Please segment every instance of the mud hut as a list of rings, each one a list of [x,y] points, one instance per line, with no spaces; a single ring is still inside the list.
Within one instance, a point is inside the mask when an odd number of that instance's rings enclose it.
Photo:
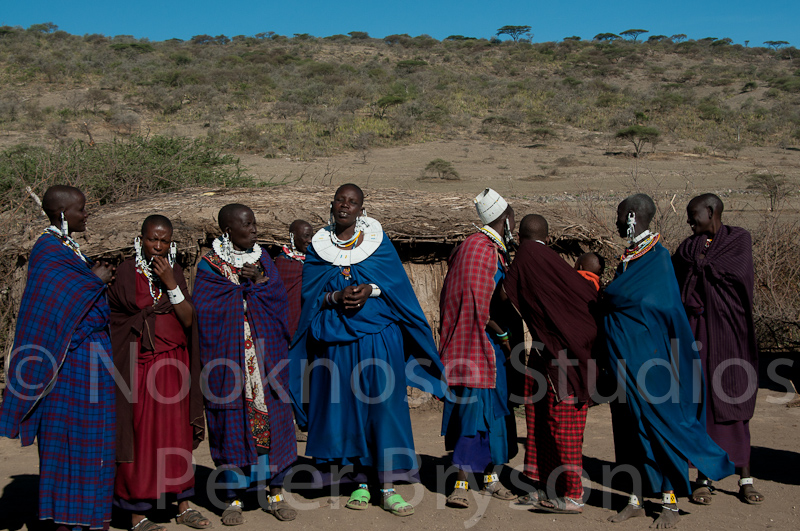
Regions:
[[[259,242],[275,254],[288,240],[288,225],[297,218],[309,221],[316,230],[329,222],[329,206],[335,187],[293,187],[242,189],[187,189],[177,193],[161,194],[128,202],[92,208],[86,232],[75,236],[83,251],[94,259],[103,258],[118,262],[131,252],[134,238],[139,234],[141,222],[147,215],[158,213],[168,216],[174,224],[174,236],[179,252],[179,260],[187,272],[190,290],[193,284],[194,266],[219,232],[216,216],[222,206],[233,202],[246,204],[254,210],[258,222]],[[378,219],[399,253],[424,311],[435,333],[439,323],[438,298],[447,267],[447,258],[455,246],[476,230],[474,224],[479,222],[472,201],[476,191],[447,194],[388,189],[366,191],[365,208],[370,216]],[[606,221],[597,220],[591,210],[581,211],[561,203],[544,203],[513,197],[508,197],[519,219],[527,213],[540,213],[549,220],[554,246],[569,258],[591,249],[610,257],[617,249]],[[12,333],[25,281],[30,250],[47,222],[43,217],[40,224],[29,227],[25,233],[6,241],[1,250],[8,256],[16,257],[16,267],[7,288],[4,326]],[[6,353],[11,347],[12,334],[7,335]]]

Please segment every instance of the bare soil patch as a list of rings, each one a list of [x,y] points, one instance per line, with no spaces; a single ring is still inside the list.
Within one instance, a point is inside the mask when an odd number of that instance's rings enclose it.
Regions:
[[[591,489],[583,515],[549,515],[529,512],[520,506],[471,493],[471,508],[464,510],[445,508],[444,501],[454,481],[454,475],[447,473],[449,462],[440,433],[441,413],[434,408],[411,410],[416,448],[423,464],[422,485],[399,485],[398,491],[416,506],[416,514],[406,518],[395,517],[373,505],[364,511],[352,511],[344,507],[349,491],[336,492],[293,488],[286,498],[300,512],[296,521],[281,523],[257,508],[257,499],[246,500],[245,522],[240,531],[259,531],[265,528],[298,529],[318,529],[322,528],[390,530],[405,529],[443,530],[450,529],[525,530],[542,527],[559,531],[607,529],[646,529],[654,521],[648,516],[659,507],[652,499],[647,502],[648,517],[614,525],[605,520],[628,501],[624,493],[611,489],[603,478],[606,471],[615,464],[609,407],[603,404],[590,409],[585,432],[584,467],[587,476],[584,485]],[[719,491],[710,507],[691,505],[684,497],[679,499],[683,529],[701,529],[794,530],[800,518],[800,480],[797,476],[800,464],[796,441],[800,419],[800,408],[787,408],[785,390],[772,386],[760,390],[755,416],[751,422],[753,452],[752,465],[757,487],[767,498],[761,506],[746,505],[737,498],[736,476],[718,482]],[[0,529],[29,530],[34,523],[37,500],[37,451],[35,446],[21,448],[17,440],[0,439]],[[214,469],[206,442],[195,453],[198,494],[194,502],[220,529],[220,511],[204,492],[203,483]],[[517,427],[520,453],[503,472],[503,480],[521,494],[521,484],[516,477],[523,464],[522,446],[525,435],[524,417],[517,416]],[[166,509],[154,519],[177,531],[178,527],[170,518],[175,513]],[[126,521],[116,514],[112,528],[126,529]],[[301,457],[298,468],[308,467],[309,459]],[[299,443],[299,454],[304,454],[305,444]]]

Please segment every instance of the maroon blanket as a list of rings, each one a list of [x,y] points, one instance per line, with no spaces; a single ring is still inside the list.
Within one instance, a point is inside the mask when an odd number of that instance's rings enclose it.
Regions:
[[[709,247],[705,248],[707,237],[703,234],[692,236],[683,241],[673,256],[673,263],[681,290],[681,296],[696,339],[702,343],[700,354],[705,363],[706,380],[716,422],[740,421],[752,418],[756,400],[758,365],[758,353],[753,318],[753,300],[754,278],[751,235],[745,229],[723,225],[714,237]],[[728,366],[715,377],[722,383],[717,389],[711,383],[722,362]],[[722,393],[735,399],[723,400]]]
[[[128,390],[131,384],[131,353],[130,344],[141,341],[141,351],[153,351],[155,347],[156,316],[173,311],[169,298],[164,293],[156,306],[151,305],[141,309],[137,303],[135,262],[132,258],[128,258],[116,269],[116,279],[109,291],[109,304],[111,308],[110,327],[115,366]],[[205,424],[203,414],[203,403],[200,381],[201,366],[200,362],[198,332],[195,318],[191,330],[186,330],[190,363],[189,368],[191,380],[190,395],[190,422],[193,428],[193,436],[195,449],[205,435]],[[133,407],[123,392],[121,386],[117,385],[117,462],[132,462],[134,437],[133,432]],[[191,303],[182,268],[177,263],[174,267],[175,279],[187,300]],[[145,382],[138,382],[141,387],[140,392],[144,390]]]
[[[274,260],[276,268],[278,272],[286,290],[288,298],[288,333],[293,337],[298,326],[301,313],[302,280],[303,266],[303,262],[289,258],[284,253],[280,253]]]
[[[522,242],[504,282],[504,288],[510,300],[520,313],[530,329],[534,341],[539,341],[544,345],[544,349],[533,350],[529,360],[529,366],[545,369],[559,401],[573,394],[582,402],[587,402],[594,391],[597,375],[592,353],[597,333],[597,323],[592,312],[597,302],[598,292],[591,284],[561,258],[555,251],[540,243],[528,240]],[[558,384],[565,379],[567,384]]]

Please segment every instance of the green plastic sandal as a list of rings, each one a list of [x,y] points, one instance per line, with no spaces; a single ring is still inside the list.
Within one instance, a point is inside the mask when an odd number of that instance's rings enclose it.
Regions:
[[[414,514],[414,507],[408,503],[398,494],[394,494],[383,498],[381,505],[382,509],[389,511],[396,516],[409,516]]]
[[[361,488],[354,490],[345,506],[346,508],[357,510],[364,510],[368,508],[369,502],[371,498],[370,492],[366,489]]]

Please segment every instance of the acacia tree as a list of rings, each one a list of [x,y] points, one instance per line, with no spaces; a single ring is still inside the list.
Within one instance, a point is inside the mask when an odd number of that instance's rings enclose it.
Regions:
[[[650,32],[648,30],[640,29],[629,29],[619,33],[626,38],[630,38],[635,43],[639,35]]]
[[[647,143],[651,143],[654,147],[657,142],[660,133],[656,128],[652,127],[637,125],[633,125],[617,132],[615,136],[619,139],[627,140],[633,144],[635,152],[635,157],[640,157],[642,150]]]
[[[784,46],[788,46],[790,44],[786,41],[765,41],[764,44],[765,44],[770,48],[774,50],[777,50]]]
[[[440,158],[436,158],[427,164],[424,171],[427,173],[436,173],[439,179],[448,180],[459,180],[460,176],[451,162],[445,160]]]
[[[687,39],[687,35],[685,34],[675,34],[670,37],[671,40],[676,43],[679,43]]]
[[[621,38],[620,36],[613,33],[601,33],[594,36],[594,40],[601,41],[610,41],[622,39]]]
[[[774,211],[782,201],[792,194],[791,182],[782,174],[763,174],[755,173],[750,175],[746,179],[748,183],[747,188],[761,193],[769,201],[769,211]]]
[[[514,42],[517,42],[521,36],[530,32],[532,26],[526,25],[515,26],[513,25],[507,25],[502,27],[497,30],[496,36],[504,35],[508,35],[512,38]]]

